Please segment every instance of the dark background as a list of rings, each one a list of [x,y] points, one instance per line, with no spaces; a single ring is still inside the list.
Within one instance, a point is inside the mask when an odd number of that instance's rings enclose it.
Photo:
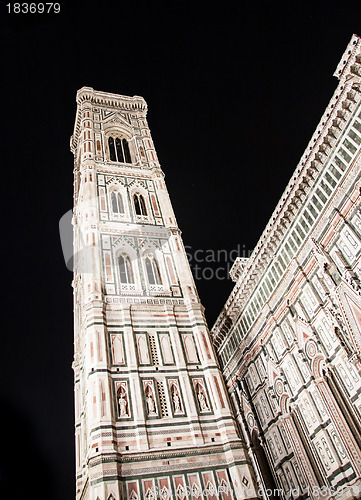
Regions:
[[[72,274],[64,266],[57,227],[60,217],[72,207],[73,158],[68,147],[76,112],[75,93],[82,86],[125,95],[142,95],[148,103],[150,127],[185,244],[194,250],[233,250],[239,245],[246,250],[253,249],[299,160],[338,82],[332,75],[353,33],[361,34],[360,1],[276,2],[173,2],[166,4],[154,2],[86,1],[61,1],[61,14],[8,14],[5,1],[1,7],[1,161],[2,241],[3,255],[2,286],[3,324],[1,342],[2,377],[0,425],[3,434],[0,461],[0,498],[10,498],[10,494],[28,498],[32,492],[39,498],[66,500],[74,499],[73,392]],[[211,327],[232,288],[231,280],[202,280],[196,282]]]

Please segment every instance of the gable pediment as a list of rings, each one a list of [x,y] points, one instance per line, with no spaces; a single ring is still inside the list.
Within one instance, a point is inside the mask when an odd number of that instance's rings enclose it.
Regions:
[[[108,127],[114,125],[125,125],[129,129],[130,125],[127,115],[119,112],[114,112],[112,111],[107,114],[104,111],[103,118],[103,125]]]

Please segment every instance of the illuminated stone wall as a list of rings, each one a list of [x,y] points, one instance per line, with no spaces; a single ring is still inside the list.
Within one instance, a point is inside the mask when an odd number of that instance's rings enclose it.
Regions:
[[[337,489],[344,488],[341,499],[353,498],[361,494],[361,278],[361,214],[360,210],[361,86],[361,39],[354,34],[335,73],[339,80],[337,88],[311,140],[256,247],[247,262],[235,262],[231,274],[236,284],[211,333],[228,389],[258,477],[262,476],[263,462],[267,461],[271,478],[286,498],[318,498],[321,490],[328,499]]]

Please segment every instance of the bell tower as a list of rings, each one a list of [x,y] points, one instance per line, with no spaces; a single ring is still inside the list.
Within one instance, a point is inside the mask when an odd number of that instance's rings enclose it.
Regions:
[[[257,497],[257,489],[252,467],[237,429],[219,368],[216,361],[205,320],[185,251],[146,119],[147,105],[142,97],[129,97],[97,91],[85,86],[77,92],[77,113],[71,147],[74,157],[74,299],[75,331],[74,340],[76,468],[76,500],[169,499],[236,499]]]

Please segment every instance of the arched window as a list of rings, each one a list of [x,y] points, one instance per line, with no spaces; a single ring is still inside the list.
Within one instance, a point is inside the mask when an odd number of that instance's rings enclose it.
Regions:
[[[109,151],[111,161],[116,161],[116,157],[114,141],[113,137],[109,137],[108,141]]]
[[[122,147],[122,143],[121,139],[117,137],[115,140],[115,145],[117,160],[119,162],[124,162],[124,156]]]
[[[131,159],[129,147],[128,143],[126,139],[117,137],[114,139],[113,137],[109,137],[108,142],[110,158],[111,161],[117,161],[123,163],[131,163]]]
[[[124,213],[124,206],[122,197],[120,193],[112,192],[111,195],[111,199],[112,209],[113,213]]]
[[[135,193],[133,199],[134,199],[134,203],[136,215],[142,215],[146,216],[147,215],[146,204],[145,206],[145,201],[142,195]]]
[[[129,256],[125,255],[120,255],[118,258],[119,271],[120,275],[120,279],[121,283],[134,283],[134,277],[131,262]]]
[[[145,262],[148,279],[149,284],[154,284],[161,285],[162,283],[161,277],[158,264],[156,259],[151,255],[147,255],[145,259]]]

